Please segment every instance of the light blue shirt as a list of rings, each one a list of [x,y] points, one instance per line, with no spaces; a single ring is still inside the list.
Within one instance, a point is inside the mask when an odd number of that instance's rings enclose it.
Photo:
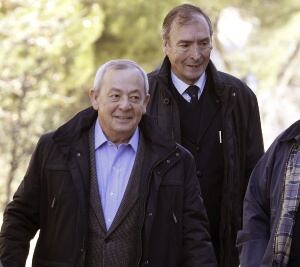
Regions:
[[[186,101],[190,102],[191,98],[185,91],[185,90],[191,85],[187,84],[181,80],[171,71],[171,78],[173,83],[175,87],[179,93]],[[206,73],[204,72],[200,77],[194,84],[195,86],[196,84],[199,88],[198,93],[198,99],[199,99],[204,89],[204,88],[206,81]]]
[[[98,185],[101,201],[107,231],[109,229],[117,212],[125,192],[135,159],[138,147],[139,133],[138,127],[127,144],[123,144],[117,145],[109,141],[104,134],[97,119],[95,126],[95,154],[97,177]]]

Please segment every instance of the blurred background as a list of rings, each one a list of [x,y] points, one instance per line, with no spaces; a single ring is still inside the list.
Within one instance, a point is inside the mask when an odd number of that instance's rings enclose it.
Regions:
[[[0,223],[3,210],[23,176],[31,154],[40,135],[55,128],[83,108],[89,106],[88,91],[92,85],[94,75],[99,65],[111,58],[128,58],[137,61],[148,72],[159,66],[163,57],[160,30],[162,19],[173,6],[188,1],[169,0],[41,0],[0,0],[0,170]],[[255,92],[259,102],[266,150],[277,135],[289,125],[300,118],[300,0],[208,0],[189,1],[198,5],[208,13],[214,25],[213,48],[212,59],[219,69],[232,74],[244,80]]]

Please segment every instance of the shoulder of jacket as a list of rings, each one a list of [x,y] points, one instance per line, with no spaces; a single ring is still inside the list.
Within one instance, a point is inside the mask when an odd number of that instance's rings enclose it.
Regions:
[[[156,70],[148,74],[149,88],[150,95],[152,95],[152,96],[156,94],[156,92],[161,91],[165,91],[163,92],[167,91],[165,90],[168,86],[159,74],[159,70]]]
[[[150,71],[147,75],[150,82],[151,81],[157,78],[158,75],[160,70],[158,69],[153,70],[151,73]]]
[[[279,136],[275,139],[279,141],[277,142],[282,142],[289,141],[293,139],[296,139],[299,143],[300,141],[300,120],[298,120],[291,125],[279,135]]]
[[[44,134],[42,134],[38,142],[40,144],[44,144],[49,142],[53,142],[53,136],[55,132],[53,130],[52,132],[48,132]]]
[[[182,158],[187,159],[193,159],[193,156],[191,152],[187,149],[178,143],[176,143],[176,149],[175,153],[179,153],[180,154]]]
[[[278,135],[269,147],[266,152],[263,156],[262,158],[269,159],[271,159],[279,154],[283,154],[283,151],[288,151],[297,138],[298,135],[300,139],[300,119]]]
[[[224,72],[218,71],[218,74],[221,81],[225,88],[232,88],[236,90],[241,94],[245,96],[254,97],[252,96],[256,97],[255,96],[254,92],[250,89],[246,83],[238,78],[230,74]]]

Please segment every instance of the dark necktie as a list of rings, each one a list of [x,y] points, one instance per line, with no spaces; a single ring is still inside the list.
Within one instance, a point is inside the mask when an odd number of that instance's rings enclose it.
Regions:
[[[198,95],[199,87],[195,85],[192,85],[188,87],[185,91],[191,98],[190,103],[194,104],[198,102]]]

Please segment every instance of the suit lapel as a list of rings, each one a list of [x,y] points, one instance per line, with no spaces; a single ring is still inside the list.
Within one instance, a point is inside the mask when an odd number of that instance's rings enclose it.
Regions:
[[[90,158],[91,163],[90,170],[91,174],[90,187],[90,207],[94,213],[96,217],[99,224],[106,233],[106,225],[104,217],[103,209],[102,208],[101,199],[99,191],[98,184],[96,168],[95,152],[94,131],[94,127],[91,127],[91,129],[89,135]]]

